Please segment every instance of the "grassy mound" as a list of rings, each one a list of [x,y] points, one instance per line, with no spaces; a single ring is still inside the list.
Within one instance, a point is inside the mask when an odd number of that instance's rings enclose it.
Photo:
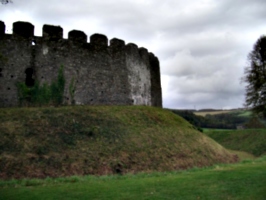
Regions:
[[[228,131],[210,130],[207,131],[206,134],[225,147],[234,150],[244,151],[252,154],[256,156],[266,155],[266,129],[247,129],[245,130],[232,130]]]
[[[212,165],[216,163],[228,163],[236,161],[238,158],[213,140],[196,130],[185,120],[169,111],[157,108],[136,106],[71,106],[55,108],[51,107],[41,108],[16,108],[0,109],[0,178],[4,179],[17,178],[37,178],[92,174],[99,175],[118,173],[119,174],[128,173],[175,170]]]

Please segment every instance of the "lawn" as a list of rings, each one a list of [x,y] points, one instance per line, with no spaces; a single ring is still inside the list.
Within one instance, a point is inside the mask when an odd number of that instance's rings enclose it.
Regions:
[[[266,157],[264,157],[235,164],[219,165],[203,169],[195,168],[190,170],[164,173],[154,173],[150,174],[146,173],[131,175],[102,176],[98,177],[93,176],[75,177],[53,179],[49,178],[45,179],[0,181],[0,195],[1,199],[17,199],[21,200],[25,199],[29,200],[48,199],[50,200],[55,199],[111,199],[139,199],[180,199],[184,200],[189,199],[213,199],[217,200],[232,199],[257,199],[255,200],[265,199],[266,191]]]

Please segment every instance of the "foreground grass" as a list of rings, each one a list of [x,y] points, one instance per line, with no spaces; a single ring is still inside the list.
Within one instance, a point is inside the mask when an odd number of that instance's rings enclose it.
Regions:
[[[33,180],[11,181],[0,181],[0,195],[1,199],[17,199],[21,200],[26,199],[73,199],[126,199],[180,199],[184,200],[189,199],[214,199],[218,200],[231,199],[257,199],[255,200],[265,199],[266,189],[266,157],[252,161],[246,161],[238,164],[222,165],[218,165],[203,169],[195,169],[184,171],[176,172],[145,174],[118,176],[107,176],[97,177],[91,176],[79,177],[61,178],[53,179],[49,178],[44,180],[37,179]]]
[[[256,129],[234,130],[224,130],[204,129],[204,133],[219,143],[223,146],[229,149],[240,151],[244,151],[252,154],[256,156],[266,155],[266,129]]]

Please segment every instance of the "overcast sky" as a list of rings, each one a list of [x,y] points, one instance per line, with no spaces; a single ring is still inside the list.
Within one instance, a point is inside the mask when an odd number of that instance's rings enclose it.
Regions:
[[[195,109],[210,108],[223,109],[243,107],[244,100],[245,86],[241,81],[247,61],[247,55],[252,49],[254,44],[260,36],[266,34],[266,0],[147,0],[81,0],[77,1],[69,0],[60,1],[56,0],[13,0],[12,4],[0,5],[0,20],[5,22],[8,33],[12,33],[12,23],[18,21],[29,21],[35,26],[35,35],[42,36],[42,24],[60,25],[64,30],[64,37],[67,38],[67,33],[74,29],[83,31],[89,36],[95,33],[105,34],[110,39],[115,37],[122,39],[127,43],[134,43],[141,47],[145,47],[159,58],[161,69],[161,80],[163,96],[163,106],[167,108],[184,109]]]

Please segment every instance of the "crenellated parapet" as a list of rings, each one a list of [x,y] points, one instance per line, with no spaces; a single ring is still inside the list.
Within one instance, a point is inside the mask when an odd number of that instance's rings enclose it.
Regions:
[[[28,87],[32,87],[33,84],[37,82],[41,84],[50,83],[56,79],[60,66],[64,65],[64,75],[66,79],[66,84],[64,94],[64,103],[67,104],[73,103],[73,99],[76,104],[99,105],[148,105],[162,107],[162,101],[159,59],[144,48],[131,43],[126,44],[124,40],[114,38],[109,41],[105,35],[99,34],[94,34],[89,37],[89,42],[87,36],[84,32],[77,30],[69,31],[67,40],[63,38],[63,30],[60,26],[46,25],[43,26],[43,32],[41,37],[34,35],[34,26],[28,22],[17,22],[13,23],[13,34],[5,34],[5,23],[0,20],[0,107],[18,106],[18,97],[16,84],[20,82],[25,82]],[[70,84],[74,84],[75,88],[74,94],[70,94],[69,90]]]
[[[77,30],[73,30],[69,32],[68,35],[68,39],[74,42],[85,43],[87,42],[87,36],[84,32]]]
[[[5,34],[5,26],[4,22],[0,21],[0,36]]]
[[[13,24],[13,34],[16,35],[21,36],[26,38],[33,37],[34,35],[34,27],[31,23],[27,22],[16,22],[14,23]]]
[[[63,39],[63,29],[59,26],[44,25],[43,28],[43,38],[50,40],[55,41],[62,39]]]

